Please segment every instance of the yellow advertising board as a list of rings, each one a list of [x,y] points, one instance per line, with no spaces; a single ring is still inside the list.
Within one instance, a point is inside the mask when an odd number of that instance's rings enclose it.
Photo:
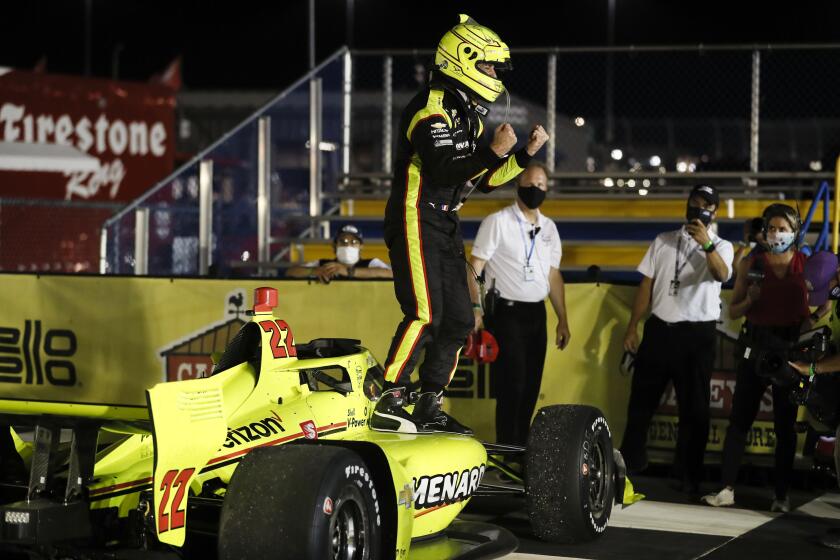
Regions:
[[[10,274],[0,276],[3,292],[11,295],[0,309],[0,397],[6,398],[145,405],[145,389],[163,380],[184,379],[209,374],[211,352],[222,351],[246,318],[245,311],[250,308],[253,290],[267,281],[172,279],[132,277],[36,276]],[[324,285],[295,281],[271,282],[279,291],[279,312],[288,320],[298,341],[324,337],[359,338],[382,360],[400,316],[390,283],[347,282]]]
[[[382,362],[401,314],[390,282],[342,281],[325,285],[294,280],[272,281],[83,276],[44,276],[5,274],[0,275],[1,292],[11,295],[0,309],[0,398],[107,404],[145,405],[145,389],[161,381],[206,376],[212,369],[210,353],[221,352],[246,320],[254,289],[267,284],[279,291],[278,314],[288,322],[298,343],[325,337],[357,338]],[[610,424],[615,442],[619,442],[624,429],[630,377],[619,374],[623,338],[636,288],[603,284],[567,284],[566,295],[572,338],[564,352],[551,344],[556,323],[553,311],[548,309],[549,344],[538,407],[558,403],[590,404],[603,410]],[[462,360],[449,388],[448,408],[463,422],[473,427],[481,439],[494,440],[495,401],[489,367]],[[735,380],[732,371],[717,371],[713,387],[713,430],[709,449],[720,449]],[[650,431],[652,448],[674,449],[676,409],[668,403],[674,396],[668,393]],[[737,329],[736,324],[723,324],[719,335],[728,341]],[[769,435],[750,451],[769,453]],[[730,352],[724,344],[719,351]]]

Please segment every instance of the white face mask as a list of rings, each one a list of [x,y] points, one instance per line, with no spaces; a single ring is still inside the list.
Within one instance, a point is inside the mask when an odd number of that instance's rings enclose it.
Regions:
[[[794,241],[795,236],[795,232],[775,232],[767,235],[767,243],[772,254],[779,254],[784,252],[791,246]]]
[[[342,246],[336,249],[337,260],[341,263],[350,266],[355,265],[360,259],[360,247]]]

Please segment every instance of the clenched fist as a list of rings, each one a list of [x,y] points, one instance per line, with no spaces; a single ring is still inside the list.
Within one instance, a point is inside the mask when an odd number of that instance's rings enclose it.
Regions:
[[[507,123],[503,123],[495,129],[494,136],[490,146],[491,149],[497,156],[502,157],[509,153],[516,143],[517,139],[514,131],[511,125]]]
[[[534,156],[541,148],[549,138],[548,134],[541,125],[536,125],[530,134],[526,149],[527,153],[531,156]]]

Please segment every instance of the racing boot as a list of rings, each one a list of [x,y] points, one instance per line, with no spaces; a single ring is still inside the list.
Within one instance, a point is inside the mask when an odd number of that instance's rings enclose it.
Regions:
[[[431,429],[425,429],[418,425],[412,416],[404,407],[408,404],[408,391],[403,387],[392,387],[382,393],[374,409],[370,422],[371,429],[379,431],[406,433],[418,433],[431,432]]]
[[[412,395],[412,399],[415,403],[412,415],[415,423],[426,431],[452,433],[466,435],[472,435],[474,431],[460,423],[441,409],[441,405],[443,400],[443,391],[438,392],[425,392]]]

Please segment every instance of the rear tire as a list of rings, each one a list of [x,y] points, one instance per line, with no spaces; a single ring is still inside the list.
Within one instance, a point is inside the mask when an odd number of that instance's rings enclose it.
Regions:
[[[220,560],[286,558],[321,560],[373,560],[380,557],[381,521],[379,515],[380,507],[370,471],[362,459],[353,451],[339,447],[310,444],[256,449],[248,454],[236,469],[228,487],[221,512],[218,548]]]
[[[546,541],[567,543],[593,540],[601,535],[606,528],[610,516],[614,493],[614,467],[611,435],[605,418],[597,408],[577,405],[553,405],[539,410],[530,429],[526,452],[525,484],[529,519],[535,535]]]

